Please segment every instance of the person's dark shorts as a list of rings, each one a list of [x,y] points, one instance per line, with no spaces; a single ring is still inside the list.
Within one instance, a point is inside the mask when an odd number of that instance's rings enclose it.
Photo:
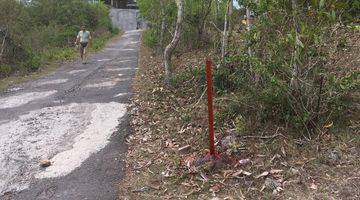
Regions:
[[[80,43],[82,48],[86,48],[88,44],[88,42],[84,42]]]

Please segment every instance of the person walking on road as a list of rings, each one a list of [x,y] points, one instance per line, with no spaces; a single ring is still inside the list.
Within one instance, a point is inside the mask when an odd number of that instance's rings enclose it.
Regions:
[[[87,28],[83,25],[77,36],[75,44],[78,45],[80,44],[80,55],[83,64],[86,64],[86,50],[89,45],[90,47],[91,38],[92,40],[90,32],[85,29]]]

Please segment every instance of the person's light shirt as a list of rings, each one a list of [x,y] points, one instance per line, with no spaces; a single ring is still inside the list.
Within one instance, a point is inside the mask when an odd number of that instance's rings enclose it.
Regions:
[[[88,43],[91,38],[90,32],[88,31],[81,31],[77,34],[79,35],[76,37],[80,39],[80,43]]]

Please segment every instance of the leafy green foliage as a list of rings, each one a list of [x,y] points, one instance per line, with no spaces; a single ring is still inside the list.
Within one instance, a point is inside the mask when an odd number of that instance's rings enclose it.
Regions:
[[[109,36],[119,33],[119,29],[112,26],[111,20],[108,15],[109,11],[108,7],[101,3],[97,4],[90,4],[82,0],[70,0],[66,1],[48,0],[33,0],[30,5],[25,6],[17,1],[0,0],[0,10],[3,10],[0,14],[0,37],[1,41],[6,36],[4,48],[4,54],[1,60],[1,66],[11,66],[10,73],[7,67],[0,70],[0,77],[10,74],[17,71],[26,72],[36,71],[44,63],[49,61],[69,59],[77,52],[72,47],[77,33],[82,25],[86,25],[88,30],[92,32],[95,39],[93,45],[94,49],[98,49],[102,47]]]
[[[214,70],[214,88],[218,96],[227,100],[220,106],[220,111],[217,115],[217,121],[221,126],[230,121],[235,123],[239,130],[248,130],[249,126],[260,126],[265,122],[272,122],[282,126],[294,128],[299,132],[316,132],[325,124],[342,118],[350,107],[353,100],[348,96],[358,89],[359,75],[351,71],[346,73],[334,70],[330,62],[333,51],[340,51],[348,48],[348,42],[346,36],[333,37],[336,30],[342,23],[346,24],[349,30],[358,31],[358,25],[354,24],[359,16],[359,1],[353,0],[340,1],[334,0],[296,0],[294,6],[293,1],[285,0],[268,0],[264,1],[238,0],[241,7],[230,16],[228,55],[220,61],[220,67]],[[185,15],[182,34],[178,52],[186,51],[190,48],[201,48],[203,43],[214,44],[213,49],[215,53],[219,52],[224,24],[224,17],[227,7],[227,1],[187,0],[185,4]],[[140,11],[144,18],[149,22],[150,28],[144,35],[145,44],[153,48],[160,47],[161,23],[164,16],[166,24],[165,38],[165,44],[171,39],[175,21],[176,9],[174,1],[164,0],[164,7],[160,6],[160,0],[138,0]],[[182,73],[174,76],[173,86],[179,85],[192,77],[200,80],[204,76],[190,72]],[[255,20],[250,32],[246,30],[246,25],[241,23],[248,7],[254,14]],[[335,39],[336,43],[331,51],[328,45],[334,42]],[[160,15],[163,7],[165,15]]]
[[[10,75],[11,71],[11,67],[10,65],[2,64],[0,66],[0,77],[5,77],[9,75]]]
[[[233,116],[227,119],[235,119],[236,115],[243,116],[247,120],[255,117],[257,122],[270,121],[280,124],[285,124],[297,129],[310,133],[319,130],[323,124],[333,120],[344,119],[346,111],[351,108],[350,94],[359,89],[359,74],[355,72],[347,72],[347,76],[343,76],[343,72],[331,70],[327,61],[331,54],[326,44],[332,36],[332,27],[344,11],[350,9],[342,4],[338,6],[337,1],[313,1],[307,6],[305,1],[299,1],[299,6],[304,8],[294,12],[288,1],[262,1],[258,4],[249,4],[249,0],[243,2],[252,8],[258,17],[252,30],[239,35],[236,39],[248,42],[242,43],[242,49],[237,46],[232,46],[236,51],[227,57],[223,69],[218,70],[214,75],[215,85],[218,94],[225,95],[231,92],[247,98],[238,98],[239,105],[248,105],[237,108],[231,108],[231,103],[225,110],[231,110]],[[298,88],[290,84],[293,77],[294,63],[300,67],[300,74],[296,78],[300,84]],[[337,49],[347,46],[345,39],[339,38]],[[298,57],[294,56],[297,47]],[[300,37],[295,37],[298,30]],[[248,54],[250,48],[252,55]]]
[[[148,30],[147,29],[144,33],[143,31],[143,35],[142,35],[144,43],[149,47],[153,48],[157,47],[159,41],[158,32],[156,30],[152,29]]]
[[[179,45],[179,49],[198,48],[209,43],[210,43],[210,35],[207,34],[205,24],[210,22],[215,23],[221,28],[224,14],[224,8],[226,4],[226,1],[209,0],[186,0],[185,5],[185,13],[182,36],[181,37],[181,41]],[[172,34],[175,28],[176,14],[176,5],[174,0],[138,0],[137,2],[142,16],[147,22],[150,28],[150,30],[146,33],[146,37],[145,41],[148,46],[152,48],[158,48],[160,45],[161,28],[163,18],[164,18],[166,27],[164,34],[164,38],[165,44],[169,43],[172,38]],[[160,1],[164,2],[161,7]],[[164,15],[161,15],[163,11]]]

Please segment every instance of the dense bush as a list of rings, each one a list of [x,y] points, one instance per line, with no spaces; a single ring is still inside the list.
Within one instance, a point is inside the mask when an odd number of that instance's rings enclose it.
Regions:
[[[1,67],[0,76],[5,76],[18,71],[36,71],[42,63],[53,60],[69,59],[72,52],[65,49],[72,46],[77,33],[82,25],[86,25],[89,30],[94,33],[97,38],[104,42],[102,38],[107,37],[118,32],[117,28],[114,28],[108,15],[109,9],[103,3],[91,4],[81,0],[68,0],[64,1],[54,0],[33,0],[30,4],[24,5],[12,0],[0,0],[0,38],[2,42],[5,37],[4,46],[0,46],[4,49],[0,63]],[[98,42],[94,41],[97,49],[102,45]],[[8,66],[12,66],[10,71]]]
[[[152,29],[148,30],[146,30],[143,34],[142,36],[144,41],[145,45],[149,46],[147,47],[156,48],[157,46],[159,41],[158,32],[156,30]]]
[[[190,48],[201,48],[204,43],[213,44],[214,60],[219,57],[220,45],[226,40],[228,44],[226,55],[217,61],[218,68],[214,71],[214,87],[219,99],[227,99],[222,102],[218,102],[219,110],[217,118],[218,126],[229,125],[224,123],[236,124],[239,130],[261,127],[265,122],[296,129],[295,132],[312,133],[321,130],[325,124],[341,120],[341,125],[349,122],[350,117],[346,116],[354,100],[351,94],[355,94],[359,87],[359,72],[352,67],[335,66],[333,61],[343,57],[347,52],[340,52],[348,47],[349,39],[341,31],[354,36],[359,33],[358,19],[360,12],[360,4],[358,0],[346,0],[342,1],[334,0],[266,0],[262,1],[248,0],[237,0],[240,6],[227,15],[229,19],[228,32],[228,39],[223,38],[224,21],[227,8],[232,11],[230,1],[202,0],[185,0],[185,13],[181,41],[177,48],[178,52],[186,52]],[[171,38],[175,22],[176,7],[174,1],[164,0],[138,0],[141,13],[150,25],[150,30],[144,34],[145,44],[153,48],[161,46],[161,26],[164,19],[166,24],[164,41],[166,45]],[[254,19],[254,26],[248,31],[243,18],[247,9],[253,13]],[[185,76],[178,74],[172,85],[180,85]],[[201,88],[202,83],[196,83]],[[166,6],[161,7],[161,3]]]
[[[231,52],[225,60],[224,66],[215,73],[215,87],[220,94],[236,93],[232,98],[236,99],[237,105],[235,110],[231,103],[225,108],[232,114],[232,118],[236,118],[234,111],[243,119],[253,125],[254,121],[261,122],[271,122],[290,127],[310,133],[321,130],[324,125],[340,119],[343,125],[349,121],[345,114],[352,106],[349,94],[353,93],[359,89],[359,73],[351,68],[336,70],[329,60],[338,58],[331,57],[338,51],[337,47],[346,45],[340,34],[335,33],[344,28],[349,33],[353,32],[350,26],[353,19],[351,8],[344,6],[352,4],[338,4],[334,1],[324,5],[324,1],[314,1],[308,5],[299,0],[299,10],[292,9],[291,1],[260,1],[260,3],[250,5],[258,17],[252,30],[236,36],[233,40],[247,42],[239,43],[233,43]],[[341,25],[339,21],[344,22],[348,19],[348,27]],[[298,73],[294,75],[294,66],[298,66]],[[333,42],[339,44],[334,46]],[[239,122],[243,126],[243,121]],[[296,84],[291,83],[295,80]]]

